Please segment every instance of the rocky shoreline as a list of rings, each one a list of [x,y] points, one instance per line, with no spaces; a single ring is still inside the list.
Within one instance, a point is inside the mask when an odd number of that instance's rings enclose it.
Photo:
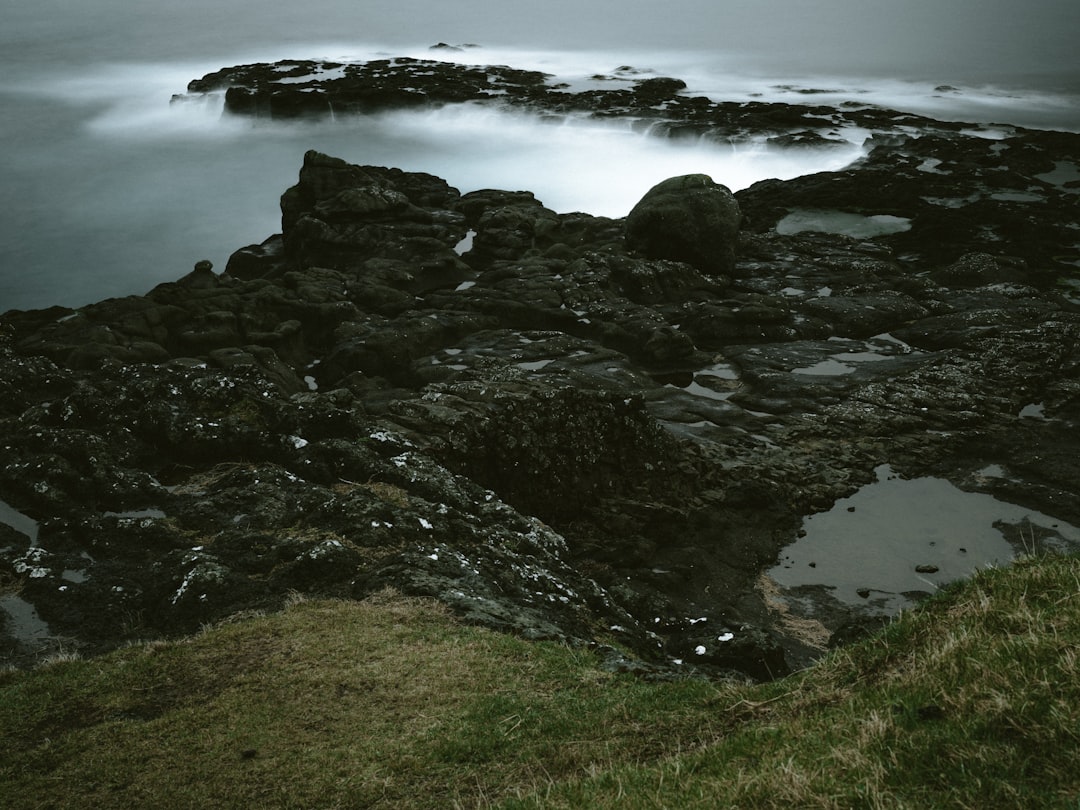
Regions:
[[[700,672],[769,678],[801,665],[882,614],[780,589],[764,575],[810,516],[872,481],[882,464],[906,476],[932,475],[1080,526],[1077,421],[1080,417],[1080,295],[1077,291],[1080,135],[936,121],[880,108],[719,103],[685,95],[682,81],[622,69],[577,92],[531,71],[392,58],[358,65],[294,62],[230,68],[195,81],[175,104],[221,92],[228,115],[295,118],[449,103],[495,104],[542,113],[627,118],[659,137],[769,138],[776,148],[827,148],[853,126],[869,132],[865,156],[844,170],[757,184],[734,195],[702,175],[675,179],[646,197],[626,220],[555,213],[525,190],[460,192],[436,176],[358,165],[312,151],[304,157],[297,184],[282,195],[282,233],[237,251],[220,274],[204,262],[179,281],[81,308],[7,312],[0,317],[0,605],[0,660],[22,666],[60,649],[96,653],[136,639],[183,633],[245,611],[275,609],[297,593],[358,599],[386,588],[439,598],[468,620],[524,635],[598,645],[615,665],[657,673]],[[1021,551],[1029,544],[1021,526],[1001,530]],[[1042,527],[1029,542],[1065,542]]]

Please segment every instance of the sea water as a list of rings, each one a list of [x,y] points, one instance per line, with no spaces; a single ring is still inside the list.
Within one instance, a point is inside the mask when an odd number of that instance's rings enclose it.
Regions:
[[[622,66],[685,79],[689,92],[723,100],[772,100],[834,104],[849,101],[878,104],[949,119],[1080,129],[1080,60],[1070,38],[1080,27],[1080,3],[1043,0],[1015,7],[996,0],[912,1],[902,4],[848,0],[730,3],[685,0],[662,5],[600,0],[421,2],[417,0],[314,0],[290,6],[253,0],[172,4],[0,0],[5,21],[0,33],[0,174],[0,309],[77,306],[107,297],[143,293],[158,283],[176,279],[205,257],[222,269],[231,251],[280,231],[279,195],[295,181],[304,151],[313,148],[354,161],[438,174],[464,192],[480,188],[528,189],[552,209],[622,217],[651,185],[676,173],[703,172],[736,191],[758,180],[839,168],[860,155],[863,133],[849,131],[850,149],[775,151],[756,143],[730,145],[663,140],[614,122],[575,120],[554,124],[529,115],[474,107],[396,113],[345,121],[281,124],[224,118],[219,98],[200,104],[169,104],[191,79],[229,65],[288,58],[362,59],[407,55],[540,69],[580,87]],[[427,50],[438,41],[481,46],[456,53]]]

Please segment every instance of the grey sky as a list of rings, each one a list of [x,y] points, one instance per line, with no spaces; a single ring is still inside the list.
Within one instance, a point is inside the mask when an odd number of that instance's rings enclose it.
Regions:
[[[251,43],[341,41],[416,45],[438,41],[561,49],[630,49],[743,50],[785,67],[885,74],[925,69],[929,75],[950,70],[986,74],[1080,73],[1080,0],[723,0],[455,0],[313,0],[287,5],[273,0],[190,0],[181,4],[133,4],[128,0],[99,0],[92,4],[73,4],[65,0],[0,0],[8,23],[0,35],[8,57],[77,49],[138,59],[219,54],[251,47]],[[161,53],[163,38],[169,52]]]

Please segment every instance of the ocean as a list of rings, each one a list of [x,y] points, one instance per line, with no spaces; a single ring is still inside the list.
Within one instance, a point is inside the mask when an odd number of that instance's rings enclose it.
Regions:
[[[850,151],[784,153],[751,144],[736,148],[655,139],[620,124],[574,121],[553,125],[527,115],[472,108],[404,112],[352,120],[285,125],[222,118],[220,103],[169,105],[191,80],[227,65],[290,58],[364,59],[400,55],[432,57],[435,42],[475,46],[454,57],[462,61],[542,69],[574,84],[623,65],[687,80],[690,92],[720,99],[802,100],[799,89],[829,90],[813,97],[815,103],[857,100],[952,120],[1080,130],[1080,4],[1072,0],[1033,0],[1023,5],[993,0],[711,0],[674,0],[665,4],[603,0],[421,2],[417,0],[309,0],[291,7],[255,0],[190,0],[185,4],[104,0],[79,5],[62,0],[0,0],[5,25],[0,32],[0,208],[0,310],[84,305],[103,298],[143,293],[159,283],[176,279],[205,257],[222,270],[231,251],[279,231],[278,196],[294,182],[305,151],[314,148],[349,160],[437,174],[464,192],[480,188],[528,189],[554,210],[622,217],[651,185],[676,173],[703,172],[736,190],[762,179],[839,168],[862,154],[859,133],[852,132]]]

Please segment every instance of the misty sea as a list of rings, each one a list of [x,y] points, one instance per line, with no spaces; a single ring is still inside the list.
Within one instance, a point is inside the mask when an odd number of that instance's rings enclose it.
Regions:
[[[254,0],[191,0],[185,3],[45,0],[0,0],[4,22],[0,35],[0,209],[0,310],[82,305],[108,297],[143,293],[159,283],[176,279],[205,257],[221,270],[234,249],[261,241],[280,229],[279,195],[295,181],[305,150],[316,149],[356,162],[438,174],[463,192],[481,188],[529,189],[551,209],[623,217],[650,186],[671,175],[701,171],[736,191],[762,179],[839,168],[861,155],[863,133],[849,132],[850,150],[780,152],[749,144],[737,148],[652,138],[617,122],[544,123],[532,116],[465,107],[289,125],[222,118],[220,103],[169,105],[190,80],[228,65],[283,59],[414,56],[545,70],[572,84],[623,66],[686,80],[690,93],[725,100],[801,100],[800,89],[816,89],[815,103],[868,102],[949,120],[1080,130],[1080,4],[1073,0],[1033,0],[1024,4],[987,0],[673,0],[667,4],[608,0],[422,2],[418,0],[306,0],[293,6]],[[436,42],[477,45],[455,56],[427,50]]]

